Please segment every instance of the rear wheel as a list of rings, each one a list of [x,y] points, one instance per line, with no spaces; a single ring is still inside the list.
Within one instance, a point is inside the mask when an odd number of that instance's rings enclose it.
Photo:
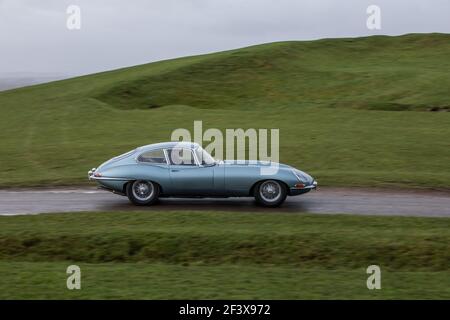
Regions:
[[[285,201],[287,194],[286,186],[282,183],[275,180],[267,180],[258,184],[255,189],[255,198],[258,203],[264,206],[269,207],[276,207],[280,205]]]
[[[136,205],[149,205],[154,203],[157,201],[159,194],[159,186],[151,181],[138,180],[133,182],[128,183],[126,190],[126,193],[130,201]]]

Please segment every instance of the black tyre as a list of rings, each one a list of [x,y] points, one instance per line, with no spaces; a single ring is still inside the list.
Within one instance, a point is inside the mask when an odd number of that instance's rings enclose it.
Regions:
[[[129,199],[133,204],[138,205],[150,205],[156,202],[158,198],[160,190],[158,185],[150,181],[138,180],[137,181],[131,182],[127,184],[126,193]]]
[[[255,190],[255,198],[258,204],[268,207],[276,207],[280,205],[285,201],[287,194],[286,186],[282,183],[278,181],[274,180],[268,180],[260,182],[256,187]]]

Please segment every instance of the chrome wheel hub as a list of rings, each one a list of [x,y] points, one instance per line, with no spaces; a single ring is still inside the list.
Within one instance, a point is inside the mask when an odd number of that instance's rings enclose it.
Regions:
[[[260,195],[264,200],[268,202],[272,202],[276,201],[280,198],[281,194],[281,187],[278,182],[274,181],[266,181],[261,184],[260,189]]]
[[[137,181],[133,183],[132,191],[134,196],[138,199],[142,201],[144,201],[150,199],[153,195],[154,191],[153,184],[150,183],[145,181]]]

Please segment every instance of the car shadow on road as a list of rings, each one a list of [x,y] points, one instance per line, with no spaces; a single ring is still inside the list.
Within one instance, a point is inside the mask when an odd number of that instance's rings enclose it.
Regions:
[[[123,201],[105,204],[100,206],[98,209],[103,211],[121,211],[119,210],[127,211],[131,210],[136,211],[224,211],[247,212],[302,212],[306,213],[309,212],[307,204],[296,201],[295,202],[285,201],[280,207],[272,208],[263,207],[257,204],[255,200],[250,198],[237,198],[215,199],[208,198],[200,199],[172,198],[163,198],[158,200],[158,202],[150,206],[135,206],[123,198]]]

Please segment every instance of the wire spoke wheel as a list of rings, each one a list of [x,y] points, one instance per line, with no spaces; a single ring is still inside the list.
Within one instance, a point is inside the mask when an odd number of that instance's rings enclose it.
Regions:
[[[281,196],[281,187],[279,183],[275,181],[266,181],[261,184],[260,189],[260,195],[262,199],[268,202],[276,202]]]
[[[287,188],[282,182],[275,180],[267,180],[259,183],[256,188],[254,194],[256,200],[258,204],[268,207],[276,207],[280,205],[285,201],[287,194]]]
[[[137,181],[133,183],[132,192],[133,190],[133,195],[138,199],[142,201],[145,201],[151,198],[154,192],[154,189],[153,184],[151,184],[145,181]]]
[[[137,205],[145,205],[153,203],[156,201],[159,195],[159,189],[157,185],[150,181],[138,180],[128,184],[127,189],[127,194],[130,201]]]

